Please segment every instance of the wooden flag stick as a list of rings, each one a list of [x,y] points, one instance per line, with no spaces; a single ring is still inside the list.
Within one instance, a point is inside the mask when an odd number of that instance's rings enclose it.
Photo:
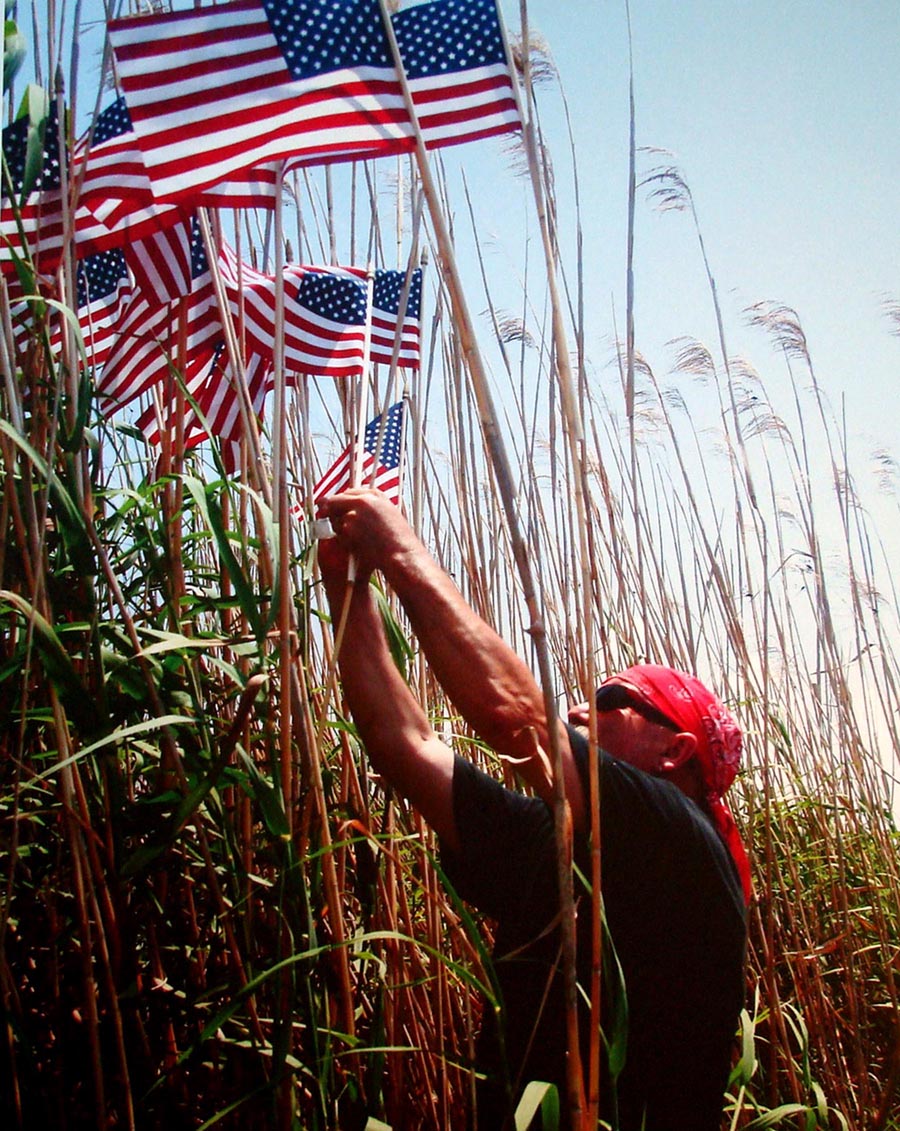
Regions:
[[[387,384],[384,397],[380,424],[375,445],[375,456],[369,480],[369,486],[374,486],[377,475],[381,452],[387,425],[387,411],[393,400],[393,392],[399,361],[399,355],[402,347],[403,327],[407,312],[412,280],[418,249],[418,240],[422,209],[423,197],[419,193],[414,209],[412,239],[405,276],[398,303],[398,314]],[[420,301],[420,323],[421,321],[421,299]]]
[[[539,669],[549,740],[554,792],[554,826],[560,850],[558,871],[568,1046],[567,1062],[569,1103],[573,1127],[581,1129],[584,1109],[582,1072],[578,1046],[576,977],[575,972],[575,920],[571,860],[571,821],[565,796],[556,703],[545,627],[536,595],[529,554],[519,522],[514,481],[468,307],[466,302],[451,239],[441,206],[406,73],[385,0],[379,0],[383,22],[415,139],[415,155],[458,336],[465,357],[485,441],[501,497],[530,620],[529,634],[532,638]]]
[[[593,639],[592,578],[591,556],[588,545],[587,470],[584,436],[571,369],[569,349],[557,280],[557,259],[548,216],[534,118],[531,112],[533,93],[529,44],[527,0],[519,0],[522,35],[522,67],[529,112],[525,114],[518,85],[514,83],[514,94],[524,126],[524,138],[529,171],[542,239],[547,281],[551,304],[555,362],[572,466],[582,580],[581,593],[584,604],[582,618],[585,646],[586,679],[589,691],[596,685]],[[601,970],[602,939],[599,914],[593,914],[591,982],[590,986],[592,1046],[589,1057],[589,1082],[586,1117],[587,1126],[596,1126],[599,1106]],[[591,882],[597,908],[600,890],[599,765],[596,755],[597,723],[594,696],[589,693],[589,743],[594,756],[589,759],[591,833]],[[515,74],[505,26],[498,11],[507,60],[511,73]]]
[[[273,414],[273,474],[275,482],[275,515],[278,534],[277,548],[278,612],[280,689],[280,732],[279,736],[281,788],[288,831],[293,826],[291,694],[293,625],[290,563],[291,527],[288,493],[286,447],[287,428],[284,359],[284,255],[282,194],[284,167],[283,161],[278,168],[276,180],[274,228],[275,263],[275,292],[273,370],[274,395]]]
[[[276,484],[279,566],[279,662],[282,692],[281,698],[280,769],[283,801],[289,829],[293,829],[293,775],[292,740],[296,739],[305,753],[320,819],[321,862],[330,926],[335,945],[334,953],[340,987],[340,1020],[345,1034],[352,1039],[355,1033],[354,1002],[344,919],[320,761],[320,749],[303,667],[293,656],[294,620],[290,566],[290,537],[291,519],[288,490],[287,443],[287,416],[285,407],[284,338],[284,248],[282,190],[283,165],[278,174],[274,227],[276,288],[275,292],[274,353],[275,416],[273,461]],[[282,1110],[289,1128],[289,1102]]]
[[[212,236],[208,213],[205,208],[197,208],[197,215],[215,294],[224,336],[230,371],[237,390],[244,435],[247,441],[251,457],[248,462],[254,481],[267,505],[273,507],[271,486],[267,478],[262,472],[262,453],[257,422],[246,380],[245,368],[241,351],[230,310],[230,306],[218,262],[218,248]]]

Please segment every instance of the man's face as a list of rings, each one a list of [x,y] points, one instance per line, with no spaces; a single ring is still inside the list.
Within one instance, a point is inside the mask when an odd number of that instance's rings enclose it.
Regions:
[[[598,745],[613,757],[626,762],[638,769],[656,776],[660,775],[662,761],[671,748],[678,734],[672,727],[661,725],[646,718],[630,705],[597,712]],[[589,704],[586,702],[570,708],[567,721],[587,736]]]

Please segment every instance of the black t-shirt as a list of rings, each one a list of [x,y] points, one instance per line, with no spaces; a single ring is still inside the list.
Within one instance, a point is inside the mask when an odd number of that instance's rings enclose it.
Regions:
[[[603,1028],[610,1040],[621,1030],[622,1006],[627,1005],[626,1060],[614,1089],[604,1067],[601,1116],[624,1131],[716,1131],[719,1127],[734,1038],[742,1003],[746,923],[742,889],[730,855],[702,810],[670,783],[650,776],[601,752],[601,844],[602,894],[607,928],[623,977],[617,980],[611,952],[604,952]],[[443,867],[460,896],[497,921],[493,958],[503,1005],[499,1016],[486,1007],[478,1047],[478,1068],[488,1076],[478,1087],[479,1131],[500,1131],[528,1080],[555,1082],[565,1109],[565,1021],[559,969],[558,894],[552,815],[545,802],[510,791],[459,757],[454,770],[454,812],[462,848],[458,855],[442,845]],[[578,878],[578,982],[588,992],[591,955],[591,898]],[[587,743],[572,730],[570,737],[587,796]],[[576,837],[574,860],[585,876],[590,876],[587,837]],[[582,1055],[589,1047],[587,1007],[580,1017]]]

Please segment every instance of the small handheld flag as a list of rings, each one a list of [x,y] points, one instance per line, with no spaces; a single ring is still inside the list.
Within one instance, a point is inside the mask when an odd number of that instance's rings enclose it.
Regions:
[[[382,414],[378,414],[366,427],[364,442],[365,456],[362,466],[361,486],[371,486],[385,494],[390,501],[398,505],[400,501],[400,479],[404,410],[404,401],[393,404],[387,411],[385,424],[382,430]],[[351,443],[319,480],[313,491],[313,501],[317,505],[326,498],[348,489],[352,484],[353,445]],[[375,452],[381,435],[380,451]]]

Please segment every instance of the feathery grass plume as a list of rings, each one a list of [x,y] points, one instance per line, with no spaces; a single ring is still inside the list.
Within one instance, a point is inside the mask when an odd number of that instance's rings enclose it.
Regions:
[[[559,75],[550,46],[543,36],[534,29],[529,27],[527,45],[527,66],[530,73],[532,85],[538,87],[559,82]],[[526,47],[521,35],[510,33],[507,38],[512,62],[519,79],[523,83],[526,69]]]
[[[769,334],[773,342],[791,359],[800,360],[809,365],[810,359],[806,338],[796,311],[786,305],[768,302],[760,302],[750,306],[746,312],[748,323],[761,328]]]
[[[895,335],[900,335],[900,301],[886,296],[882,303],[882,307],[887,318],[891,324],[891,333]]]
[[[878,449],[872,453],[872,460],[880,489],[886,493],[894,495],[897,493],[897,486],[900,479],[900,461],[888,451],[884,449]]]

